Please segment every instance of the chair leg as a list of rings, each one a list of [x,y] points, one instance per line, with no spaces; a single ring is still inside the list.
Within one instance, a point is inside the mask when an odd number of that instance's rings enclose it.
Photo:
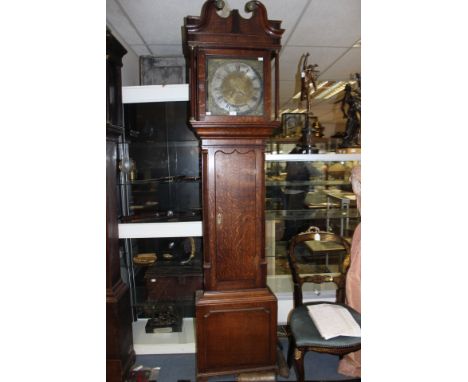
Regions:
[[[294,362],[297,380],[297,382],[303,382],[305,381],[304,368],[304,351],[300,350],[299,348],[295,348],[294,351]]]
[[[293,339],[291,335],[288,339],[288,349],[287,358],[287,362],[289,369],[292,367],[293,359],[295,344]]]

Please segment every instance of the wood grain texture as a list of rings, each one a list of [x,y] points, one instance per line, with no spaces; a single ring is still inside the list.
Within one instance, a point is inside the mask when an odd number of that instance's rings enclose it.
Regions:
[[[197,296],[196,331],[198,352],[197,353],[197,375],[232,374],[241,371],[273,370],[276,366],[276,336],[277,302],[272,292],[265,288],[241,291],[221,292],[200,292]]]
[[[255,279],[257,265],[256,243],[258,235],[256,228],[256,200],[255,196],[256,188],[256,159],[254,150],[244,151],[233,150],[228,152],[218,149],[214,155],[216,180],[215,192],[216,230],[216,243],[217,263],[216,278],[219,283],[224,282]]]
[[[153,301],[163,301],[192,300],[196,291],[202,288],[203,284],[201,275],[175,275],[173,276],[156,276],[153,278],[147,277],[145,281],[146,289],[148,296],[148,300]]]
[[[202,140],[202,160],[204,235],[205,241],[204,250],[205,290],[227,290],[247,288],[263,288],[266,284],[266,266],[264,252],[264,149],[263,140]]]

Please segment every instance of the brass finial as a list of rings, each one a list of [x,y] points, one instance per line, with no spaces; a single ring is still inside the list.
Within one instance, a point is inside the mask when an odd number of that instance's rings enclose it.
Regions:
[[[222,10],[224,8],[225,4],[223,0],[216,0],[216,1],[215,5],[218,11]]]
[[[254,0],[250,0],[252,1],[247,2],[245,6],[245,11],[248,12],[253,12],[257,7],[257,2]]]

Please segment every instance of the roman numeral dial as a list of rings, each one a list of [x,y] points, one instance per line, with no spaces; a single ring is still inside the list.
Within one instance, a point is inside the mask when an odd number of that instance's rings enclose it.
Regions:
[[[263,115],[263,61],[256,59],[208,59],[208,66],[207,93],[207,115]]]

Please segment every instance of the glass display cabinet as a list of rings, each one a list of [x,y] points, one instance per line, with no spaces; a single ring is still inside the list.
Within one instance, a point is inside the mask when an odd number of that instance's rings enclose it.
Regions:
[[[139,354],[152,354],[172,352],[189,353],[195,351],[193,322],[195,290],[202,288],[202,266],[203,242],[202,234],[200,164],[199,142],[186,124],[188,88],[185,84],[128,88],[124,88],[125,136],[121,149],[120,181],[121,203],[119,230],[122,273],[130,287],[134,317],[135,351]],[[292,306],[292,283],[286,256],[288,241],[292,236],[314,225],[321,229],[337,233],[350,239],[360,217],[349,179],[351,169],[360,162],[360,154],[288,154],[294,147],[295,141],[281,140],[266,145],[265,196],[267,282],[278,299],[278,323],[284,323]],[[342,253],[341,248],[319,247],[320,261],[306,263],[307,272],[315,273],[334,272],[340,264]],[[336,293],[331,282],[317,286],[311,285],[306,301],[312,299],[333,300]],[[143,92],[142,98],[131,96],[132,102],[125,101],[129,92]]]
[[[266,256],[268,263],[268,283],[279,299],[279,321],[284,320],[289,309],[292,284],[287,257],[288,243],[292,236],[305,231],[311,226],[316,226],[321,230],[336,233],[350,241],[355,228],[360,221],[360,214],[356,205],[356,198],[352,191],[350,180],[351,169],[360,163],[360,154],[338,154],[334,153],[312,154],[290,154],[296,143],[287,142],[274,142],[266,147],[266,199],[265,203],[266,233]],[[318,242],[310,242],[314,252],[320,254],[314,261],[304,265],[308,273],[324,274],[337,272],[343,258],[343,248]],[[311,284],[309,291],[311,295],[334,298],[335,288],[331,282],[318,285]],[[281,313],[281,297],[288,299],[288,307]]]
[[[168,102],[126,103],[124,107],[125,125],[125,137],[122,148],[120,183],[121,203],[119,234],[121,240],[122,266],[125,270],[131,291],[134,319],[147,319],[145,331],[151,333],[181,332],[184,318],[194,316],[194,292],[202,287],[202,256],[199,142],[186,123],[188,102]]]

